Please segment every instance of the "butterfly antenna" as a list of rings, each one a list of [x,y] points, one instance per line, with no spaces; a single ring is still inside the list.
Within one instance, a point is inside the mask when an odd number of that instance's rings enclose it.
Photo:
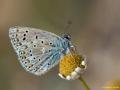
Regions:
[[[66,26],[65,26],[64,30],[68,30],[69,26],[70,27],[72,23],[72,21],[68,21]]]

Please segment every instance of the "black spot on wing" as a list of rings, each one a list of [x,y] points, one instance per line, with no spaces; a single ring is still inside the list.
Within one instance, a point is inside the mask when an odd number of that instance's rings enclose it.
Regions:
[[[25,36],[26,36],[26,34],[22,35]]]
[[[43,43],[43,41],[40,42]]]
[[[24,36],[23,41],[27,39],[25,38]]]
[[[38,39],[38,36],[34,37],[37,39]]]
[[[25,32],[28,33],[28,31]]]

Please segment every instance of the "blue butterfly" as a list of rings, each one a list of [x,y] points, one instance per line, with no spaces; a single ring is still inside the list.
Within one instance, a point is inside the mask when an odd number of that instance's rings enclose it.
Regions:
[[[27,71],[35,75],[37,75],[39,76],[46,73],[47,72],[53,67],[59,63],[60,59],[66,55],[66,54],[70,53],[70,49],[74,46],[71,43],[71,39],[70,35],[66,34],[62,37],[60,37],[57,35],[53,33],[38,29],[34,28],[26,27],[11,27],[9,30],[9,36],[13,47],[16,53],[17,53],[18,59],[23,68]]]

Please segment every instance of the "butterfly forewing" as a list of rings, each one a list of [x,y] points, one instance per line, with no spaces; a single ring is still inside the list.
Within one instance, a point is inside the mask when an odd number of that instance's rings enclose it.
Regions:
[[[18,56],[18,58],[23,68],[27,71],[36,75],[40,75],[43,74],[49,70],[54,66],[58,64],[59,61],[62,56],[63,45],[61,44],[65,41],[62,38],[52,33],[38,29],[26,27],[13,27],[9,29],[9,36],[11,40],[12,45],[16,52]]]

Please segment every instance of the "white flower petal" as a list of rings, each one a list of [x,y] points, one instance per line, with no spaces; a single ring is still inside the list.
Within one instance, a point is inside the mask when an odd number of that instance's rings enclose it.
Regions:
[[[68,75],[66,78],[67,80],[71,80],[72,79],[71,76]]]
[[[74,70],[71,74],[71,76],[74,81],[76,79],[81,75],[76,72]]]
[[[79,67],[78,66],[75,70],[75,72],[80,73],[81,72],[81,68]]]
[[[63,79],[65,79],[65,77],[61,74],[59,73],[58,75]]]

